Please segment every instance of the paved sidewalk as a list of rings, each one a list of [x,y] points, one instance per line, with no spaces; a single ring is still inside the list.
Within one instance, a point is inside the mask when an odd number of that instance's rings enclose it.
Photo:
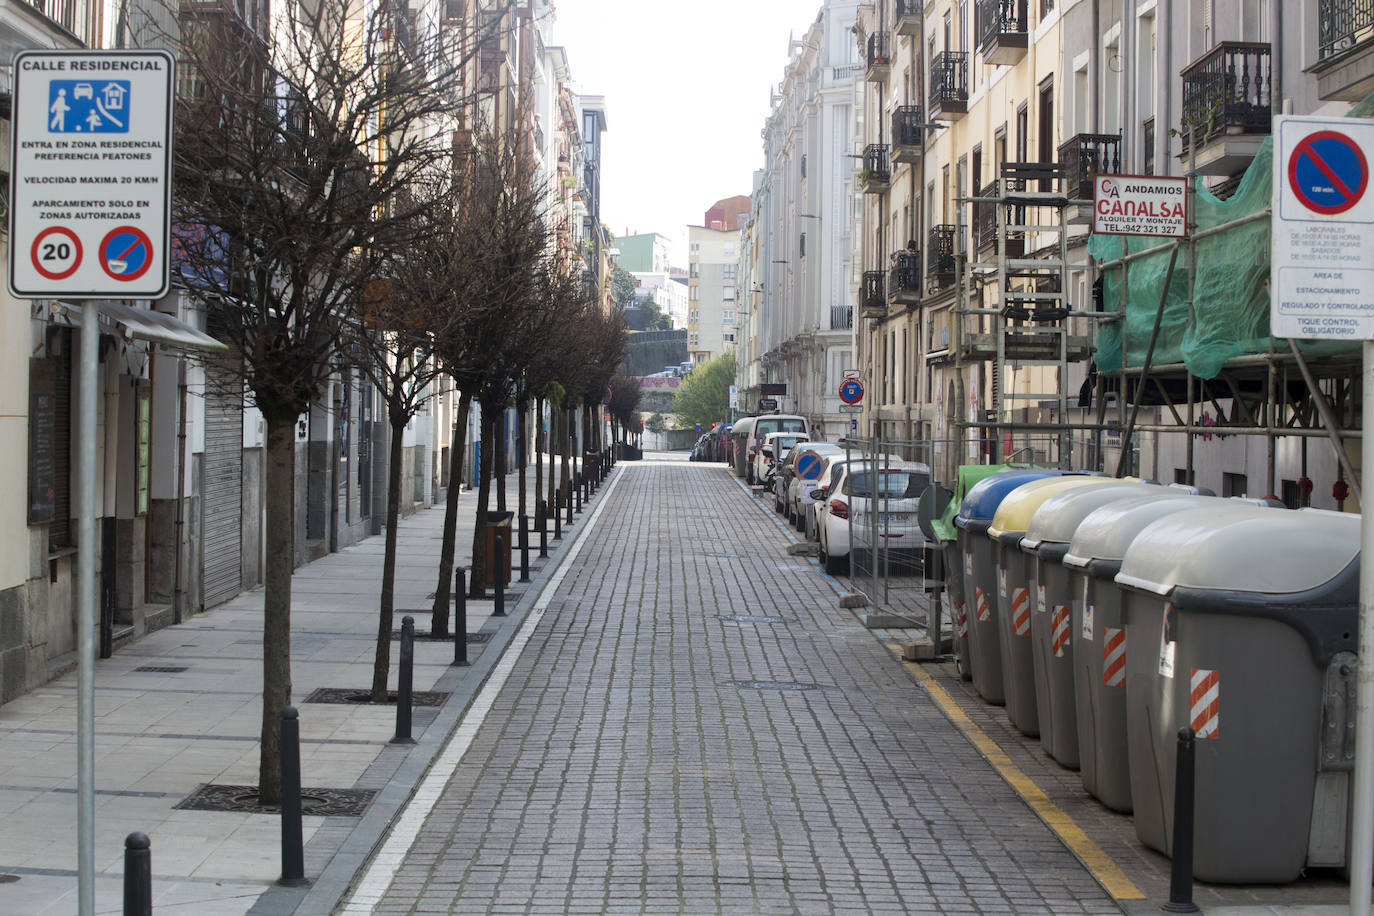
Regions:
[[[416,643],[415,689],[453,692],[445,708],[415,708],[416,746],[393,745],[395,706],[331,705],[304,702],[317,687],[366,689],[370,686],[384,537],[378,535],[299,569],[293,579],[292,650],[293,696],[301,715],[303,785],[313,787],[378,791],[363,817],[305,817],[306,871],[315,886],[307,891],[275,887],[280,871],[280,823],[277,815],[184,810],[176,806],[203,783],[256,785],[261,702],[261,587],[177,626],[161,630],[96,663],[96,799],[97,913],[121,912],[123,839],[136,830],[151,836],[155,913],[204,915],[305,911],[303,899],[326,913],[345,886],[494,662],[520,619],[521,605],[585,527],[577,523],[550,547],[551,560],[537,562],[537,538],[532,542],[531,561],[544,565],[531,584],[513,583],[507,618],[491,618],[492,602],[468,602],[468,631],[489,634],[489,643],[469,646],[470,668],[452,668],[452,641]],[[73,672],[0,708],[0,912],[8,916],[43,916],[76,912],[76,678]],[[407,609],[427,631],[444,515],[442,507],[419,512],[400,522],[396,596],[396,627]],[[468,566],[476,493],[461,494],[458,562]],[[517,477],[508,477],[508,506],[515,509]],[[399,643],[392,643],[392,683],[395,687]]]
[[[1058,838],[1033,814],[893,656],[845,609],[810,560],[786,555],[783,533],[718,466],[649,461],[623,465],[557,587],[538,599],[516,641],[524,650],[505,659],[361,881],[346,913],[561,913],[1116,913],[1120,910]]]

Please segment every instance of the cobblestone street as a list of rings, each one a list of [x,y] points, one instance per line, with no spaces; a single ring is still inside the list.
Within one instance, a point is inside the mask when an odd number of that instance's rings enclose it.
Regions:
[[[782,530],[720,466],[651,461],[620,465],[563,577],[552,581],[543,615],[533,614],[513,646],[507,678],[488,682],[489,706],[480,697],[454,740],[469,742],[406,850],[400,829],[387,841],[348,911],[374,903],[376,912],[734,912],[1112,913],[1120,910],[1073,855],[957,730],[891,652],[861,625],[807,558],[788,556]],[[401,821],[422,815],[423,788]],[[367,900],[368,883],[386,891]]]

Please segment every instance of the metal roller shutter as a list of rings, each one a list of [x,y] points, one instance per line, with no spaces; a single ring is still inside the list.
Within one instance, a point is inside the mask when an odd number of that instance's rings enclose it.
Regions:
[[[239,376],[220,365],[206,365],[204,490],[203,505],[203,582],[205,607],[209,608],[235,597],[241,591],[241,543],[243,406]]]

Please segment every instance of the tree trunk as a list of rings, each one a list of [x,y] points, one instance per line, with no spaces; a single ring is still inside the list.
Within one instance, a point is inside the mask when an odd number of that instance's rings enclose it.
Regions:
[[[556,478],[557,458],[558,454],[556,444],[558,433],[558,405],[550,401],[545,446],[548,458],[547,481],[547,489],[551,516],[559,510],[555,497],[555,493],[557,486]]]
[[[478,497],[469,581],[469,596],[478,599],[484,598],[486,586],[485,575],[486,556],[485,541],[494,461],[491,460],[495,426],[495,408],[489,409],[484,402],[481,406],[481,432],[482,450],[488,457],[480,462]],[[499,563],[493,563],[494,569],[500,569]]]
[[[496,415],[493,419],[494,442],[495,442],[493,475],[495,480],[497,496],[497,510],[503,513],[507,511],[506,488],[507,460],[506,411],[503,407],[494,411]]]
[[[451,598],[451,582],[453,576],[458,503],[466,441],[466,432],[473,395],[467,391],[461,391],[458,416],[456,420],[451,444],[450,467],[450,481],[447,496],[438,580],[431,617],[431,636],[442,637],[448,635]]]
[[[561,445],[560,450],[561,460],[561,482],[565,500],[570,493],[571,479],[570,463],[571,459],[570,413],[567,408],[560,410],[560,421],[562,429],[560,433]]]
[[[370,699],[375,703],[387,703],[387,683],[389,671],[391,634],[394,620],[394,596],[400,502],[400,489],[402,484],[403,436],[408,417],[406,412],[388,404],[388,415],[391,439],[389,453],[387,501],[385,528],[385,543],[377,642],[374,657],[374,667]]]
[[[294,533],[295,513],[294,484],[296,417],[279,411],[264,411],[267,426],[266,461],[264,480],[266,519],[266,559],[263,620],[263,687],[260,750],[259,793],[262,804],[279,804],[281,799],[280,760],[280,725],[282,709],[291,704],[290,634],[291,591],[295,552]]]
[[[518,489],[518,504],[517,523],[522,524],[528,509],[526,492],[527,476],[527,444],[526,440],[527,426],[527,412],[528,402],[522,401],[517,404],[517,437]]]

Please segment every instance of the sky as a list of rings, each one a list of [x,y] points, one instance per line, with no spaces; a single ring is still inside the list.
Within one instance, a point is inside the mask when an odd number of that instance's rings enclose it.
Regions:
[[[716,200],[751,193],[753,172],[763,166],[762,128],[770,111],[770,89],[781,81],[788,58],[789,34],[800,41],[820,10],[823,0],[557,0],[552,43],[566,48],[572,82],[579,93],[605,96],[607,131],[603,138],[602,220],[615,235],[657,232],[673,240],[672,265],[687,268],[686,226],[702,224],[705,212]]]

